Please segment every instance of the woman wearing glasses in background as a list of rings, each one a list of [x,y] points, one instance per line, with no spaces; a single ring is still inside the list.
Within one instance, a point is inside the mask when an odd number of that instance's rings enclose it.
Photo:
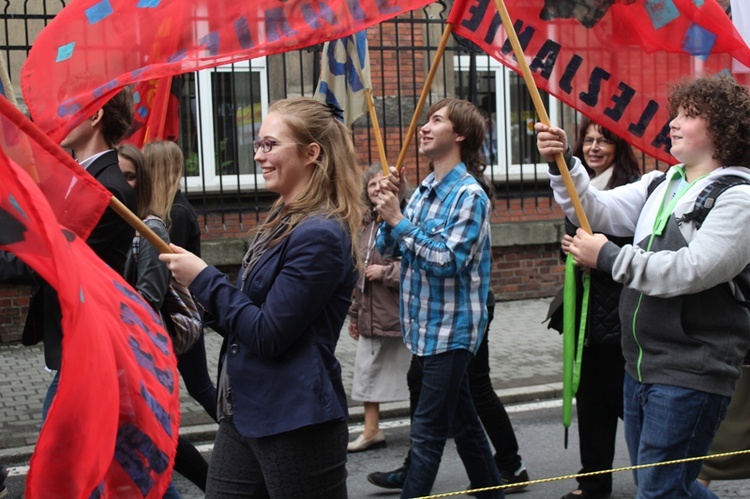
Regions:
[[[206,497],[345,498],[348,432],[346,396],[334,350],[348,310],[357,277],[358,255],[351,238],[360,227],[364,209],[361,197],[361,179],[349,130],[337,118],[340,111],[306,97],[278,101],[270,107],[254,145],[256,161],[262,170],[267,189],[280,195],[255,235],[244,258],[236,287],[219,271],[183,249],[175,247],[176,254],[161,256],[179,282],[186,284],[204,310],[206,323],[224,336],[220,369],[218,404],[219,426],[209,468]]]
[[[576,395],[581,464],[581,473],[611,469],[614,456],[618,418],[622,418],[624,363],[620,341],[621,331],[618,310],[619,297],[622,285],[614,282],[608,273],[595,270],[590,271],[590,294],[587,312],[586,336],[582,357],[580,384]],[[631,146],[608,130],[591,121],[587,118],[583,118],[578,131],[578,140],[572,154],[580,158],[591,175],[591,185],[600,190],[606,190],[635,181],[640,177],[640,167]],[[610,497],[612,486],[611,473],[578,479],[579,488],[567,494],[562,499],[601,499]],[[562,242],[562,251],[565,256],[577,228],[567,217],[565,221],[566,234]],[[578,293],[576,335],[581,312],[583,272],[577,267],[576,272]],[[619,245],[630,244],[632,240],[620,237],[608,236],[609,240]]]

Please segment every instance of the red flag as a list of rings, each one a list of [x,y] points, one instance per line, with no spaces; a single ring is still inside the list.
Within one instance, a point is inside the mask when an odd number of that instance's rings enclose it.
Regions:
[[[143,81],[136,84],[133,91],[134,105],[134,123],[126,137],[122,141],[141,148],[145,143],[158,140],[164,140],[177,141],[179,134],[179,107],[182,90],[182,79],[178,77],[168,77],[160,79]]]
[[[58,224],[42,193],[22,168],[0,150],[0,247],[17,255],[57,291],[62,309],[63,355],[59,389],[39,437],[31,462],[26,488],[26,498],[135,497],[161,498],[170,482],[179,426],[178,376],[171,344],[158,316],[120,276],[100,260],[82,239]]]
[[[505,0],[506,5],[537,85],[650,155],[667,162],[675,162],[669,153],[667,98],[670,83],[706,71],[713,73],[731,71],[734,60],[750,66],[750,51],[716,0],[616,0],[612,3],[593,0]],[[448,19],[456,33],[471,40],[500,62],[514,70],[519,71],[494,3],[490,0],[457,0]]]
[[[746,43],[750,43],[750,3],[739,0],[730,0],[730,7],[728,11],[731,15],[732,20],[735,27]],[[736,73],[750,73],[750,67],[749,67],[738,62],[738,63],[733,66],[733,71]]]
[[[69,154],[64,151],[7,100],[0,96],[0,151],[17,165],[27,171],[34,179],[50,204],[58,222],[85,240],[97,224],[108,205],[112,194],[81,167]]]
[[[38,36],[22,69],[21,84],[25,100],[35,121],[55,140],[60,140],[85,116],[97,109],[122,87],[134,82],[165,77],[302,48],[347,36],[400,14],[429,4],[433,0],[293,0],[282,2],[275,0],[260,0],[253,2],[202,0],[78,0],[67,5]]]

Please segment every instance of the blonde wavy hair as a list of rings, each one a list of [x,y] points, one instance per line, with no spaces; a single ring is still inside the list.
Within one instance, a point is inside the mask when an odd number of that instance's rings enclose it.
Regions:
[[[148,171],[152,184],[152,188],[150,208],[153,214],[161,218],[169,228],[171,222],[169,215],[175,196],[179,188],[179,183],[184,171],[184,163],[183,154],[180,148],[176,143],[169,141],[158,141],[148,143],[142,148],[146,160],[145,167]]]
[[[281,223],[287,225],[270,244],[275,245],[290,234],[299,224],[310,216],[322,214],[327,217],[339,219],[350,235],[354,237],[361,224],[365,207],[362,201],[361,175],[350,131],[335,116],[336,112],[321,102],[306,97],[300,97],[275,101],[269,108],[269,113],[277,112],[287,127],[290,139],[300,144],[298,148],[302,155],[309,144],[316,143],[321,147],[310,181],[295,199],[285,205],[280,197],[274,204],[270,212],[280,210],[277,217],[269,217],[259,229],[272,230]],[[359,253],[352,243],[352,256],[359,265]]]

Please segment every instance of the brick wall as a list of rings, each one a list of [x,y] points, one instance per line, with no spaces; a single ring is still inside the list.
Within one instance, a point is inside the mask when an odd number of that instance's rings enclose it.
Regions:
[[[9,343],[19,341],[21,337],[21,333],[25,319],[29,300],[29,288],[21,288],[3,285],[0,285],[0,343]]]
[[[560,244],[550,244],[504,247],[493,247],[492,281],[491,285],[498,301],[506,301],[553,296],[562,284],[564,266],[560,258]]]
[[[548,243],[518,246],[497,246],[493,248],[492,285],[497,300],[504,301],[552,296],[562,284],[563,267],[559,258],[559,244]],[[29,288],[0,285],[0,343],[12,343],[20,340],[29,300]],[[229,275],[233,283],[240,267],[222,265],[219,269]],[[240,259],[242,255],[237,255],[236,262]]]
[[[524,195],[508,196],[508,192],[500,192],[492,217],[493,231],[493,259],[492,286],[498,300],[503,301],[552,296],[562,283],[563,267],[558,256],[561,234],[559,225],[563,216],[557,205],[547,198],[538,196],[542,189],[535,187]],[[200,197],[191,201],[199,213],[209,213],[198,217],[202,232],[203,255],[209,263],[219,265],[221,270],[231,275],[234,281],[243,250],[242,242],[248,240],[248,233],[266,214],[258,215],[253,211],[244,212],[241,217],[235,212],[222,215],[209,205],[202,205]],[[25,319],[29,298],[29,289],[0,285],[0,344],[19,341]],[[217,247],[222,250],[220,255],[216,252]]]

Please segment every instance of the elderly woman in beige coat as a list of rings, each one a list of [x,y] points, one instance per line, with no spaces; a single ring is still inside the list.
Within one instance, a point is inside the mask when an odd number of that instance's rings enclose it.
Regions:
[[[358,342],[351,399],[364,402],[364,432],[348,445],[349,452],[363,451],[385,445],[385,437],[379,426],[379,403],[405,400],[409,399],[406,378],[411,356],[403,341],[399,319],[399,296],[400,260],[384,259],[375,248],[375,237],[379,226],[373,209],[379,194],[379,180],[383,177],[380,164],[373,164],[365,175],[367,203],[371,209],[365,219],[359,239],[359,246],[362,257],[364,270],[356,287],[354,300],[349,311],[350,320],[349,335]]]

